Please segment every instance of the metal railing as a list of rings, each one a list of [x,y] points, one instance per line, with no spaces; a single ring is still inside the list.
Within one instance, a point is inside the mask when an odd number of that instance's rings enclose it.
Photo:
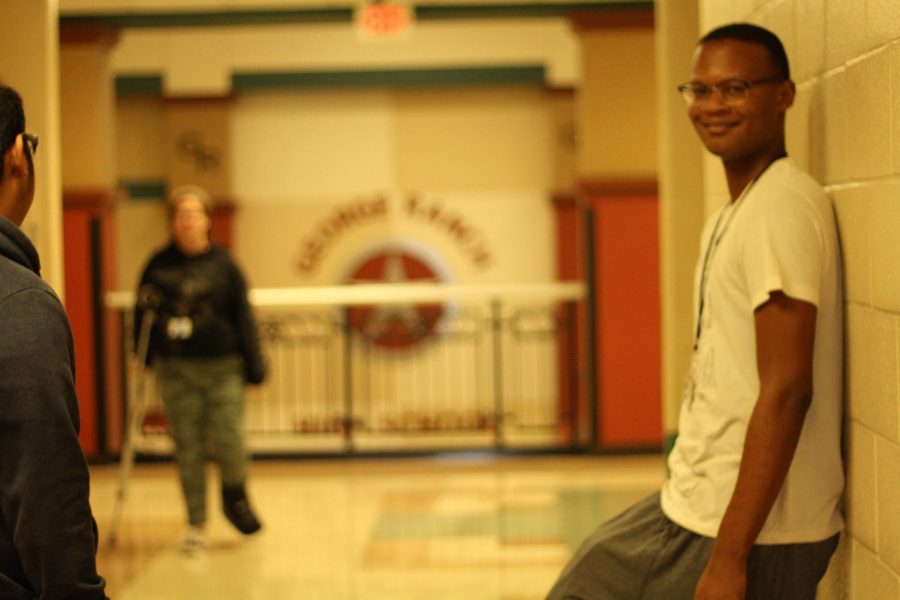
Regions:
[[[246,421],[249,448],[256,454],[283,455],[497,449],[554,449],[579,447],[580,398],[577,306],[584,296],[584,287],[578,282],[533,285],[457,286],[434,284],[373,284],[334,287],[252,290],[251,295],[269,368],[268,381],[248,390]],[[151,376],[146,384],[147,410],[135,447],[142,453],[171,453],[164,412]],[[123,340],[130,340],[132,293],[118,292],[107,296],[107,305],[122,312]],[[127,362],[128,348],[121,349]]]

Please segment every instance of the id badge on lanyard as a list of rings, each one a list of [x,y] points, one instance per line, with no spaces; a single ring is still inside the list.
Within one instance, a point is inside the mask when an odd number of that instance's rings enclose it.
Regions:
[[[191,318],[186,316],[181,317],[173,317],[168,320],[166,329],[167,335],[171,340],[186,339],[191,338],[193,331],[193,323]]]

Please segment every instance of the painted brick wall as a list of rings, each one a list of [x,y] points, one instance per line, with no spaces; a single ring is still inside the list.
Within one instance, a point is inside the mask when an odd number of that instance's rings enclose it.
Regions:
[[[845,260],[846,320],[846,461],[849,480],[845,497],[848,520],[847,532],[818,596],[827,600],[900,600],[900,351],[900,116],[900,0],[700,0],[701,31],[730,21],[747,20],[766,26],[783,37],[798,87],[798,100],[788,117],[788,151],[824,185],[835,201]]]

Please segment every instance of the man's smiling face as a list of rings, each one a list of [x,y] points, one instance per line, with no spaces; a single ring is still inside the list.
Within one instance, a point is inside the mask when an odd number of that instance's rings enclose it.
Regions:
[[[755,161],[783,142],[783,115],[793,100],[793,86],[790,82],[775,80],[751,86],[740,101],[726,103],[714,90],[689,106],[689,116],[701,140],[707,149],[727,162]],[[769,79],[779,74],[766,48],[760,44],[730,39],[717,39],[704,42],[697,50],[694,57],[692,83],[710,86],[736,80],[749,82]]]

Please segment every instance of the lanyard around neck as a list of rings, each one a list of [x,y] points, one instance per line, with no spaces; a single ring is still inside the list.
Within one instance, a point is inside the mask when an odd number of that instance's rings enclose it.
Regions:
[[[701,278],[699,289],[698,313],[695,333],[694,350],[697,351],[702,330],[702,319],[704,310],[706,285],[713,257],[720,243],[743,201],[755,184],[774,162],[786,155],[779,155],[771,161],[751,180],[733,203],[730,211],[724,206],[716,220],[710,240],[707,246],[702,265]],[[728,211],[728,219],[723,222],[723,218]]]

